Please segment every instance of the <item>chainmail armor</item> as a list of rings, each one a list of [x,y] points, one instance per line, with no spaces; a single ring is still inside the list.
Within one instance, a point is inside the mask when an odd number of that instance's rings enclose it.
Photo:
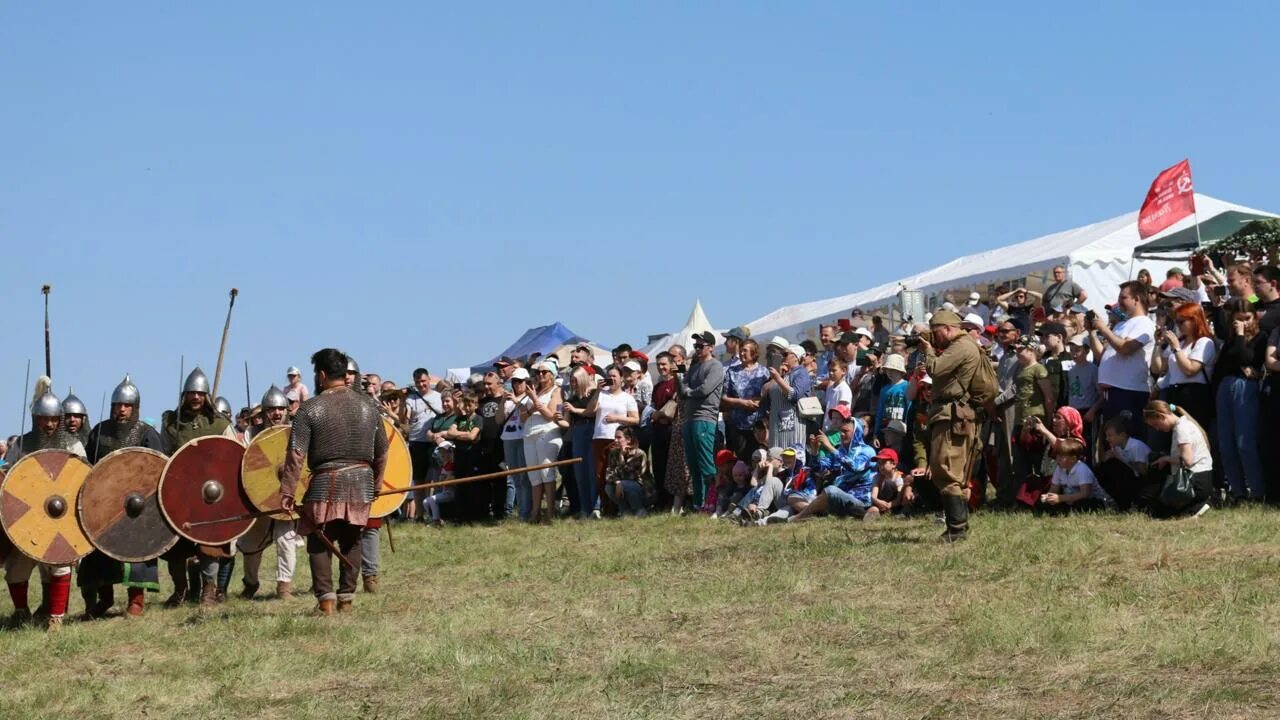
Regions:
[[[304,498],[305,502],[329,502],[368,503],[374,499],[376,477],[374,469],[375,459],[385,455],[388,443],[377,406],[367,395],[347,387],[325,391],[303,403],[293,421],[289,450],[305,455],[313,477]]]
[[[145,447],[161,450],[158,434],[146,423],[139,420],[124,422],[108,419],[100,423],[94,428],[85,444],[85,448],[89,456],[90,462],[95,463],[100,459],[117,450],[132,447]]]

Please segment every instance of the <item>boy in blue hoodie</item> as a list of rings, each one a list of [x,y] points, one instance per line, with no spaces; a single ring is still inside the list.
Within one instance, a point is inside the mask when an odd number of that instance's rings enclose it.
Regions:
[[[840,427],[840,445],[830,446],[825,437],[819,436],[818,443],[827,445],[828,454],[819,461],[819,471],[836,474],[835,481],[823,489],[811,502],[787,521],[802,521],[818,514],[828,513],[838,517],[877,518],[878,514],[870,499],[876,471],[875,450],[865,442],[861,423],[855,419],[846,419]]]
[[[883,370],[890,382],[882,389],[878,401],[874,424],[874,435],[883,442],[884,433],[890,422],[897,420],[905,423],[909,415],[910,403],[907,397],[908,384],[906,380],[907,373],[904,359],[899,354],[890,354],[883,363]]]

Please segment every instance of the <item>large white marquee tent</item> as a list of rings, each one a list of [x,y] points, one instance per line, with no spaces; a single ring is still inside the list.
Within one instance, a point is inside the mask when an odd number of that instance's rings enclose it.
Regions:
[[[793,341],[817,337],[818,325],[847,317],[853,308],[860,307],[867,311],[886,310],[897,305],[899,292],[903,287],[920,291],[940,305],[944,294],[952,291],[960,303],[975,288],[986,295],[985,289],[991,285],[1024,280],[1030,276],[1045,275],[1056,265],[1065,265],[1074,280],[1089,293],[1088,305],[1097,310],[1115,297],[1117,286],[1136,273],[1133,257],[1135,248],[1146,242],[1138,236],[1136,211],[1104,221],[956,259],[930,270],[852,294],[785,307],[770,313],[748,324],[753,337],[781,335]],[[1197,193],[1196,202],[1199,219],[1205,221],[1231,211],[1257,216],[1276,216],[1272,213],[1255,210]],[[1166,269],[1183,262],[1143,261],[1159,281]],[[1193,218],[1186,218],[1157,236],[1162,237],[1194,226]]]

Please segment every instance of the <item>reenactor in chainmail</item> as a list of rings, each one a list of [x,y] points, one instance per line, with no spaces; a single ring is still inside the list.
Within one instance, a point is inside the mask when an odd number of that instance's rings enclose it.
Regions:
[[[184,600],[210,606],[224,599],[234,565],[234,556],[230,546],[199,546],[182,538],[172,549],[162,556],[166,561],[175,586],[174,593],[165,602],[166,607],[175,607]],[[229,419],[214,408],[208,376],[197,366],[187,377],[184,384],[179,408],[163,413],[160,431],[166,454],[171,455],[189,441],[201,437],[220,435],[235,439],[234,427]]]
[[[259,574],[263,552],[266,547],[274,543],[276,549],[277,565],[276,598],[287,599],[292,597],[292,578],[296,567],[297,545],[297,522],[265,517],[257,520],[252,528],[235,543],[244,556],[243,582],[245,587],[240,597],[247,599],[254,597],[260,587]],[[290,425],[289,410],[290,402],[282,390],[272,385],[262,398],[261,406],[266,425],[255,430],[253,434],[271,427]]]
[[[70,565],[50,565],[38,563],[19,551],[9,551],[4,561],[6,583],[15,609],[9,624],[14,627],[24,624],[32,618],[28,603],[28,588],[31,575],[38,565],[44,593],[38,614],[47,616],[48,628],[55,631],[60,627],[67,608],[72,569]],[[53,449],[64,450],[83,458],[86,452],[79,439],[67,432],[63,426],[62,402],[48,389],[48,379],[43,377],[37,383],[39,392],[31,410],[33,429],[22,436],[16,446],[9,451],[9,459],[13,464],[26,455],[39,450]]]
[[[90,429],[88,421],[88,414],[86,406],[71,390],[63,401],[63,420],[65,429],[80,440],[87,450]]]
[[[388,441],[377,405],[363,392],[346,384],[347,358],[339,349],[327,348],[313,354],[317,395],[303,403],[295,416],[288,452],[281,479],[282,506],[289,510],[295,506],[294,494],[304,460],[313,474],[299,509],[302,534],[321,533],[333,542],[345,559],[340,564],[339,583],[335,592],[332,575],[332,557],[326,544],[314,535],[307,540],[317,615],[331,616],[335,610],[346,612],[352,610],[361,559],[360,533],[368,523],[372,500],[380,484],[387,457]]]
[[[140,616],[144,613],[146,591],[159,592],[158,559],[140,563],[121,563],[96,550],[82,560],[77,573],[77,582],[86,606],[85,619],[102,618],[114,603],[114,584],[124,584],[128,595],[127,615]],[[159,432],[140,419],[140,393],[127,374],[112,392],[110,416],[96,425],[89,433],[86,447],[89,463],[95,464],[118,449],[140,447],[162,452],[164,448]],[[64,400],[64,416],[67,411]]]

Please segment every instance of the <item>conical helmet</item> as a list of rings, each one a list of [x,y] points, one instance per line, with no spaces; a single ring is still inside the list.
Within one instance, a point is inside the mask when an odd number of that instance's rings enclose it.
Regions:
[[[217,412],[229,418],[233,416],[233,410],[231,405],[225,397],[220,396],[215,399],[214,406]]]
[[[136,406],[140,406],[140,394],[138,389],[131,381],[130,377],[127,373],[124,378],[116,387],[113,391],[111,398],[111,404],[122,404]]]
[[[283,391],[273,384],[266,393],[262,396],[261,405],[262,409],[284,408],[288,408],[290,404],[289,400]]]
[[[209,379],[205,373],[197,366],[187,377],[182,390],[184,394],[190,392],[198,392],[208,394],[211,392]]]
[[[348,355],[348,360],[346,370],[349,373],[353,373],[358,376],[361,374],[358,364],[354,358]]]
[[[62,403],[62,415],[79,415],[87,417],[88,414],[87,409],[81,400],[71,390],[68,395]]]
[[[51,392],[46,392],[35,400],[32,406],[32,416],[36,418],[61,418],[63,414],[62,409],[62,403],[58,397]]]

